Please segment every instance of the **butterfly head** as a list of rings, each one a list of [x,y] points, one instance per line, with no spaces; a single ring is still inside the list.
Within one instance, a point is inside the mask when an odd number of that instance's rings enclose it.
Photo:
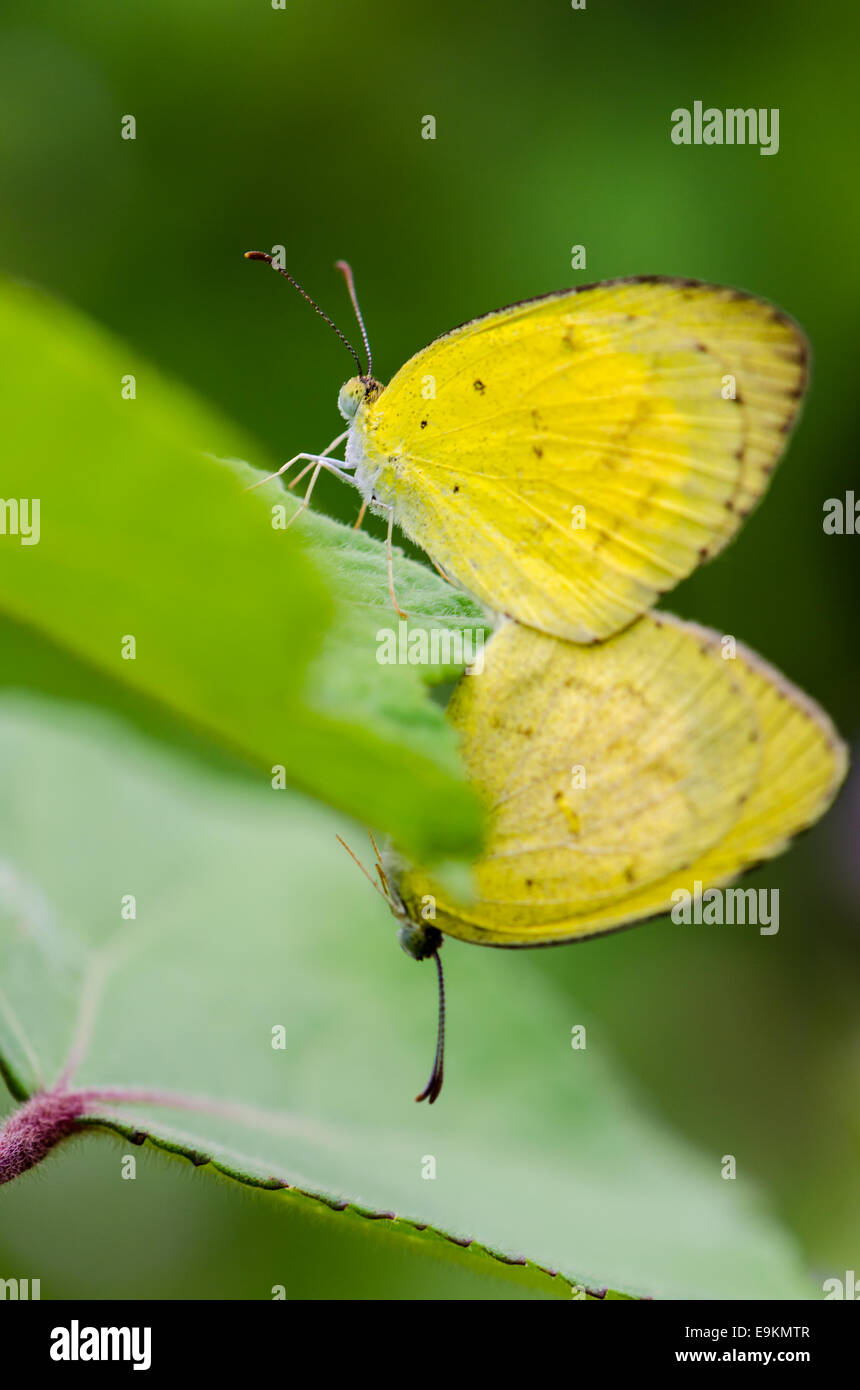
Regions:
[[[438,929],[425,923],[416,923],[406,918],[397,933],[399,945],[408,955],[417,960],[422,960],[432,956],[436,953],[442,943],[442,934]]]
[[[394,850],[388,849],[380,858],[378,872],[384,888],[384,893],[390,909],[399,925],[397,932],[398,941],[404,952],[414,959],[420,961],[434,956],[443,942],[442,933],[430,923],[413,918],[404,903],[399,891],[398,883],[404,864]]]
[[[338,398],[338,408],[343,418],[349,422],[353,421],[362,403],[371,403],[377,399],[382,390],[382,385],[369,375],[355,376],[347,381],[340,390]]]

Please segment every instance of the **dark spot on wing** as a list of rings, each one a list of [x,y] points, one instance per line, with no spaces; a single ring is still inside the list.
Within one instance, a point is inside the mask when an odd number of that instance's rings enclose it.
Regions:
[[[422,429],[426,428],[427,424],[427,420],[422,420],[420,423],[420,428]]]
[[[473,385],[475,390],[482,394],[483,394],[486,388],[484,383],[479,379],[474,381]]]
[[[538,458],[543,458],[543,449],[537,445],[533,445],[533,451]]]

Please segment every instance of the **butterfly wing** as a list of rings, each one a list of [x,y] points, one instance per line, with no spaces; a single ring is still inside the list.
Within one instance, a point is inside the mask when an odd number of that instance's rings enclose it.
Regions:
[[[475,871],[476,896],[467,906],[450,902],[420,870],[405,871],[398,887],[408,912],[416,917],[427,895],[436,898],[436,927],[464,939],[495,946],[528,946],[578,939],[668,911],[674,891],[700,881],[707,887],[729,882],[746,868],[783,850],[789,838],[818,818],[834,796],[845,770],[844,748],[823,713],[767,665],[741,647],[735,660],[723,660],[719,635],[662,614],[645,617],[604,645],[585,647],[562,642],[513,623],[503,626],[487,648],[485,671],[460,681],[449,714],[460,734],[467,770],[489,812],[489,840]]]
[[[770,305],[740,292],[690,282],[654,278],[608,282],[515,305],[474,321],[440,338],[406,364],[376,400],[361,408],[356,423],[360,445],[377,474],[376,494],[394,505],[397,522],[448,575],[490,607],[541,630],[584,642],[605,637],[632,621],[668,589],[726,544],[760,496],[785,443],[804,386],[806,347],[798,326]]]

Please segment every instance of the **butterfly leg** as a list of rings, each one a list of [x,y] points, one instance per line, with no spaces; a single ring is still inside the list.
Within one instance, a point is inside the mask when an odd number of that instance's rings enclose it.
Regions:
[[[356,521],[353,527],[354,530],[360,530],[367,508],[367,502],[363,501]]]
[[[342,480],[355,484],[354,478],[344,469],[353,467],[338,460],[333,461],[323,457],[314,455],[301,471],[288,485],[289,490],[293,489],[307,474],[317,464]]]
[[[312,454],[304,452],[298,454],[288,461],[277,471],[258,480],[244,490],[251,490],[283,474],[296,463],[303,460],[308,460],[312,463],[326,458],[348,437],[348,430],[339,435],[321,454]]]
[[[301,503],[291,518],[285,524],[283,528],[285,530],[289,528],[307,508],[317,479],[323,466],[323,462],[317,461],[313,466],[313,471],[312,476],[304,497]]]
[[[343,471],[338,465],[327,459],[320,457],[315,457],[294,481],[297,481],[313,468],[311,479],[302,502],[293,515],[282,529],[287,530],[293,523],[307,508],[320,471],[325,470],[345,481],[353,483],[353,479],[349,473]]]
[[[389,512],[389,518],[387,536],[387,561],[389,594],[394,608],[399,617],[404,618],[408,616],[398,605],[394,589],[392,536],[394,521],[394,509],[393,504],[380,504],[379,505]]]
[[[319,461],[317,456],[313,456],[303,469],[292,479],[288,485],[289,490],[292,490],[307,474],[314,466]]]
[[[439,565],[430,557],[434,567],[443,579],[453,587],[456,587],[454,583]]]

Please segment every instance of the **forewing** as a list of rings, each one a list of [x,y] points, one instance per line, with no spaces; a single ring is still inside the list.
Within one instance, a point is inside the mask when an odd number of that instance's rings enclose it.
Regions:
[[[805,338],[794,323],[769,304],[736,291],[681,281],[652,279],[610,282],[516,305],[446,334],[409,362],[358,420],[364,446],[380,466],[379,496],[393,501],[399,525],[455,580],[492,608],[548,632],[582,642],[605,637],[630,622],[689,572],[727,543],[762,492],[785,443],[805,381]]]

